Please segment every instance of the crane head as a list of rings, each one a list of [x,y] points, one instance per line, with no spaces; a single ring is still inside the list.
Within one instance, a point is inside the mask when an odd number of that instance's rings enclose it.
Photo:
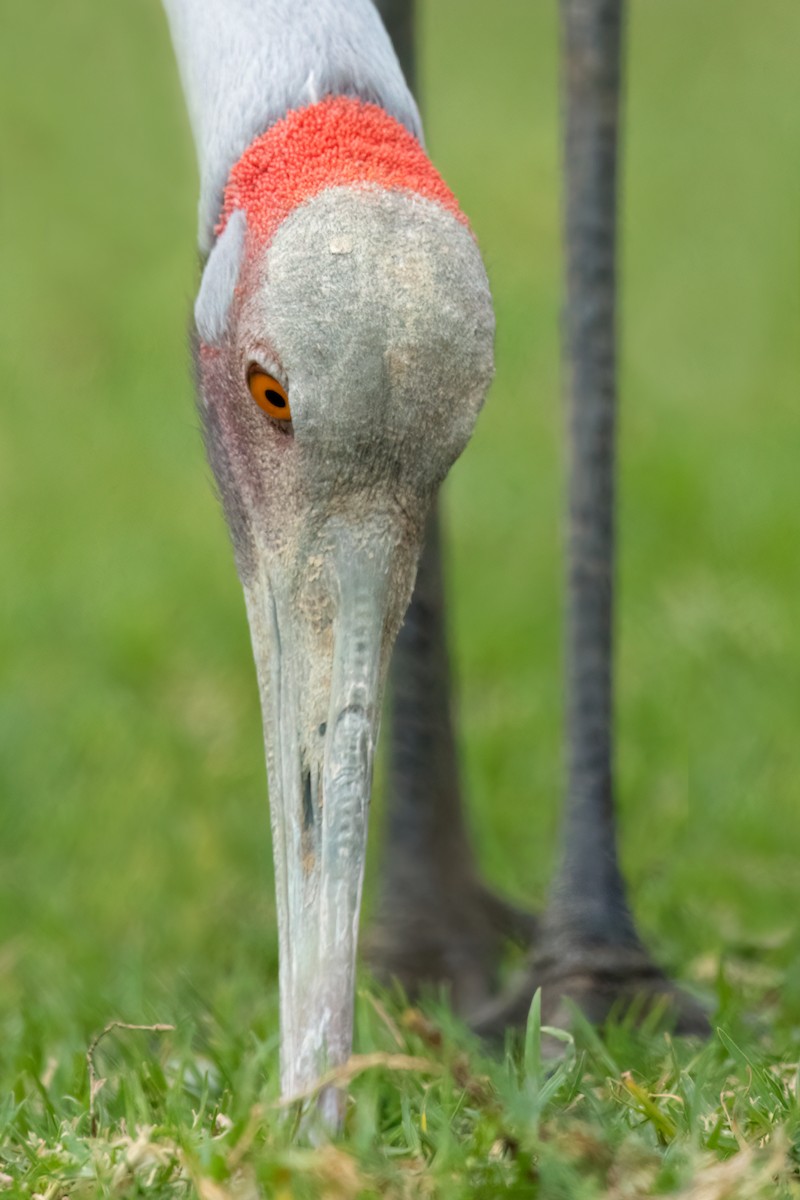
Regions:
[[[247,607],[264,717],[280,939],[281,1066],[283,1094],[297,1095],[350,1055],[356,943],[373,759],[383,686],[394,641],[411,595],[427,512],[445,475],[468,441],[492,374],[494,320],[486,276],[474,238],[457,210],[429,188],[388,186],[378,170],[363,177],[364,146],[355,172],[352,149],[343,153],[345,176],[325,166],[320,187],[300,192],[300,203],[274,203],[280,180],[295,178],[284,160],[255,172],[270,194],[260,198],[251,172],[228,191],[220,236],[206,266],[196,308],[198,385],[210,459],[230,528]],[[355,101],[328,102],[358,124],[374,110]],[[413,138],[380,112],[407,150],[427,161]],[[342,1099],[333,1091],[321,1103],[326,1120],[336,1123]]]

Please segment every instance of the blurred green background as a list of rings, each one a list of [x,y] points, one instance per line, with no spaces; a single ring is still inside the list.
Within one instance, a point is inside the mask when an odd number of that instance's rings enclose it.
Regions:
[[[194,415],[185,333],[196,280],[194,159],[165,24],[156,0],[38,6],[17,0],[5,8],[0,53],[3,251],[0,292],[0,1012],[43,1006],[55,1021],[170,1018],[190,990],[213,1002],[228,988],[272,995],[276,960],[266,791],[257,697],[242,601]],[[637,914],[662,959],[690,978],[705,979],[724,946],[779,941],[790,969],[784,1000],[800,1014],[800,403],[800,7],[795,0],[633,0],[630,13],[625,148],[617,757],[623,852]],[[539,904],[553,867],[561,778],[561,503],[564,455],[558,362],[560,230],[556,12],[553,0],[420,0],[422,95],[432,156],[472,219],[488,263],[498,314],[497,378],[474,440],[447,486],[452,634],[459,681],[466,788],[485,875],[525,903]],[[378,786],[369,873],[378,871],[382,803]]]

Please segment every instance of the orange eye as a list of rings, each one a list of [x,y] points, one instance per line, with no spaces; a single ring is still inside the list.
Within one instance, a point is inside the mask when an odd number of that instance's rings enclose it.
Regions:
[[[248,374],[248,385],[252,397],[261,409],[274,419],[283,422],[291,421],[291,413],[287,393],[280,383],[273,377],[257,368],[251,368]]]

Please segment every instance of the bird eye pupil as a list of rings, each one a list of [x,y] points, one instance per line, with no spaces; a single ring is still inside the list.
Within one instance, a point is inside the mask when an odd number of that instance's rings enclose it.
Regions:
[[[277,392],[271,389],[266,391],[266,397],[272,405],[278,408],[286,408],[286,400]]]

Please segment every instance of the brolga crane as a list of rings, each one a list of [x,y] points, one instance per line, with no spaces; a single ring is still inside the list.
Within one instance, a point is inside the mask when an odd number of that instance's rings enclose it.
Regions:
[[[461,810],[450,709],[436,499],[439,486],[469,438],[492,376],[494,319],[486,274],[467,220],[424,152],[419,114],[386,30],[371,0],[164,0],[200,162],[199,245],[205,260],[194,312],[197,386],[209,457],[229,527],[247,608],[263,713],[279,925],[282,1091],[295,1096],[351,1053],[356,945],[374,750],[390,654],[420,574],[394,662],[389,845],[373,953],[375,963],[413,988],[426,979],[447,979],[458,1004],[488,1033],[519,1017],[539,980],[551,1005],[570,993],[598,1017],[620,993],[669,991],[687,1025],[697,1015],[651,964],[636,935],[617,866],[610,780],[610,418],[613,414],[613,223],[620,0],[565,0],[569,148],[591,166],[568,205],[570,322],[568,336],[577,454],[573,469],[570,675],[572,768],[562,869],[543,923],[543,940],[518,993],[491,1001],[494,966],[504,937],[531,939],[537,923],[485,889],[477,876]],[[411,4],[387,1],[381,6],[411,72]],[[342,1097],[330,1090],[319,1101],[323,1118],[333,1126],[341,1117]],[[593,515],[593,489],[600,487],[602,507]]]

